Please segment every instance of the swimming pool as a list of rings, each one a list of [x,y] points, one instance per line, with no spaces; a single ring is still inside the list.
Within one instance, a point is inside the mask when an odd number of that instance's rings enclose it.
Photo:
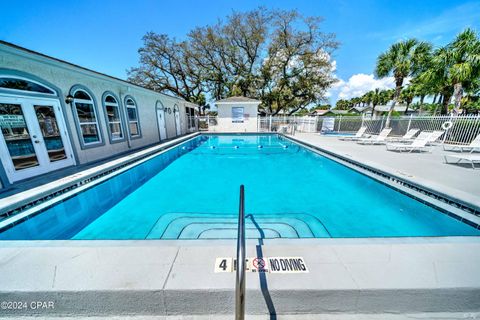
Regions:
[[[198,136],[154,157],[91,188],[87,189],[0,233],[0,239],[227,239],[236,237],[239,185],[245,185],[246,233],[248,238],[303,238],[461,236],[480,235],[480,231],[441,212],[345,166],[311,151],[279,135],[218,134]]]

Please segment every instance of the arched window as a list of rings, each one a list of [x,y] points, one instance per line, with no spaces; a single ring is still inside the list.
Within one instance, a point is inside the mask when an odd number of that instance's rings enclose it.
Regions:
[[[141,136],[141,131],[140,126],[137,109],[137,106],[133,98],[129,97],[126,97],[125,102],[127,113],[129,129],[130,137],[135,138],[137,138]]]
[[[76,89],[73,93],[73,104],[79,128],[81,141],[83,146],[87,146],[94,145],[102,143],[99,126],[97,114],[94,101],[88,92],[82,89]]]
[[[55,91],[43,85],[33,81],[21,78],[18,78],[10,76],[0,76],[0,88],[15,91],[21,91],[33,93],[47,94],[52,95],[56,95]]]
[[[110,139],[111,143],[112,142],[124,141],[124,132],[123,125],[120,112],[120,107],[118,103],[116,98],[111,93],[105,93],[104,96],[103,102],[105,110],[106,117]]]

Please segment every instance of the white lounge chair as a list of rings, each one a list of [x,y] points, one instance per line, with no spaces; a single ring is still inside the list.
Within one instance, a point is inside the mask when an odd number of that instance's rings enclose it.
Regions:
[[[427,144],[430,145],[436,142],[445,132],[446,131],[440,130],[436,130],[432,132],[428,140]]]
[[[431,132],[421,132],[413,141],[411,144],[399,143],[387,143],[386,146],[387,150],[392,151],[400,151],[398,152],[405,151],[411,152],[414,151],[431,151],[427,146],[428,143],[433,133]]]
[[[410,142],[412,141],[414,136],[421,130],[419,129],[411,129],[407,131],[404,136],[400,137],[387,137],[387,141],[390,142]]]
[[[464,161],[471,164],[473,170],[474,169],[475,169],[474,163],[480,163],[480,155],[474,155],[470,154],[466,155],[454,154],[446,154],[444,155],[445,163],[450,164],[458,164]],[[447,158],[453,158],[457,160],[454,162],[448,162]]]
[[[364,137],[365,133],[367,129],[366,125],[359,128],[359,129],[355,135],[356,136],[346,137],[340,138],[340,140],[345,141],[356,141]]]
[[[370,138],[366,138],[358,140],[357,143],[360,144],[365,144],[363,145],[369,144],[373,145],[374,144],[384,144],[386,143],[386,139],[388,135],[393,130],[390,128],[386,128],[382,130],[378,136],[374,136]]]
[[[466,151],[469,152],[480,151],[480,134],[468,145],[443,145],[443,149],[446,151],[458,151],[462,152]]]

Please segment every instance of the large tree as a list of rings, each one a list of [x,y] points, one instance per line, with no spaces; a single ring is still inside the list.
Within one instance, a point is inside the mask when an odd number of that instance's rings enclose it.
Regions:
[[[262,101],[262,105],[271,114],[276,114],[283,110],[288,110],[290,114],[311,104],[322,102],[326,96],[327,89],[336,81],[333,76],[334,66],[330,59],[330,55],[337,45],[332,34],[326,34],[320,31],[319,26],[322,18],[316,17],[303,17],[296,11],[279,11],[272,17],[273,29],[270,42],[262,64],[259,91],[259,97]]]
[[[334,64],[329,57],[338,45],[333,34],[324,33],[320,29],[321,17],[304,17],[295,10],[289,11],[268,10],[263,7],[247,12],[234,12],[223,21],[208,26],[198,27],[189,32],[185,40],[178,41],[166,35],[147,33],[144,38],[144,45],[140,50],[140,66],[129,70],[129,80],[160,92],[168,92],[193,102],[201,101],[202,97],[218,100],[233,95],[240,95],[262,100],[261,108],[271,115],[284,111],[291,114],[310,105],[324,101],[328,89],[335,80],[333,76]]]
[[[390,117],[396,103],[399,103],[400,95],[405,78],[414,76],[424,70],[430,57],[431,47],[429,43],[419,41],[415,39],[409,39],[394,44],[385,52],[378,57],[376,65],[375,74],[379,77],[393,76],[395,81],[395,91],[393,99],[393,102],[390,107],[387,118],[386,126],[389,126]]]
[[[170,93],[180,97],[190,102],[199,103],[204,99],[205,87],[203,79],[205,70],[199,67],[196,61],[195,53],[191,50],[189,42],[178,42],[165,35],[159,35],[149,31],[143,38],[144,46],[139,49],[140,59],[140,66],[129,70],[129,80],[144,87],[160,92]]]

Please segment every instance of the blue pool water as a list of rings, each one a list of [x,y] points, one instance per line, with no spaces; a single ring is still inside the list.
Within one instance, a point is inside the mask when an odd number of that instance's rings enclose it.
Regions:
[[[65,201],[1,233],[0,239],[205,239],[234,238],[236,234],[239,186],[245,184],[246,221],[247,237],[254,238],[391,237],[404,236],[445,236],[480,235],[480,231],[348,168],[276,135],[203,135],[184,143]]]

